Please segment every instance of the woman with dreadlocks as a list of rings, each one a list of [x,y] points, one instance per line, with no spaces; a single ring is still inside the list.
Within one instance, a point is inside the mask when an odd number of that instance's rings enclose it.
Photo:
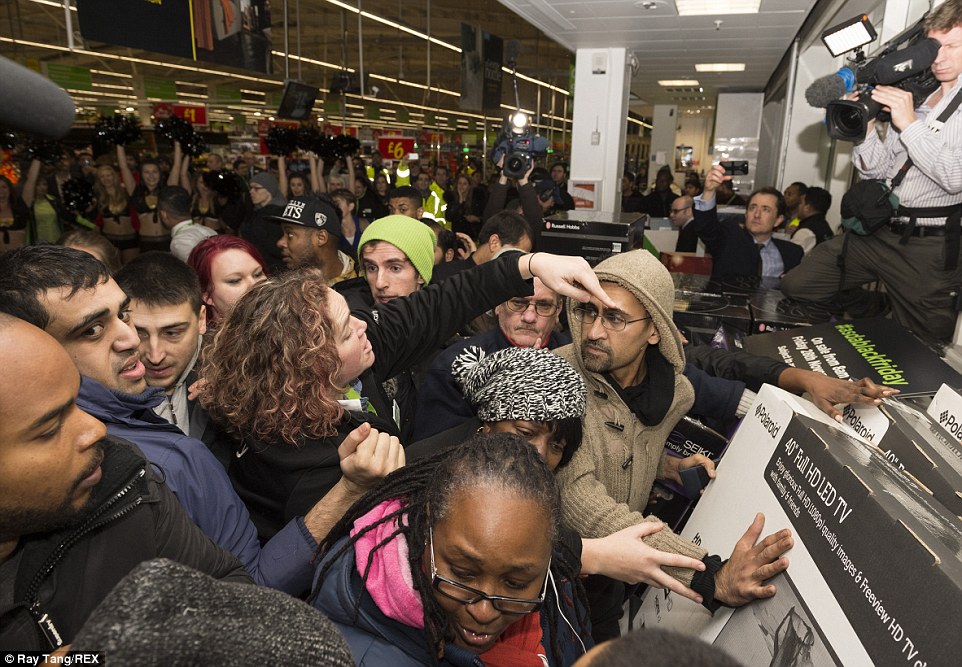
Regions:
[[[579,559],[559,539],[560,500],[552,473],[534,448],[513,434],[493,434],[475,437],[462,446],[391,473],[378,488],[363,497],[331,531],[318,550],[323,556],[311,601],[342,629],[358,665],[422,665],[559,667],[572,664],[590,645],[586,604],[578,579]]]

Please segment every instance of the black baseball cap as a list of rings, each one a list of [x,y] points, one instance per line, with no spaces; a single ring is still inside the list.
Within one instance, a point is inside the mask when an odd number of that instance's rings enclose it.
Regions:
[[[314,196],[302,196],[300,197],[293,197],[285,204],[281,215],[269,216],[269,219],[275,222],[293,224],[319,230],[324,230],[341,238],[341,220],[338,211],[329,203]]]

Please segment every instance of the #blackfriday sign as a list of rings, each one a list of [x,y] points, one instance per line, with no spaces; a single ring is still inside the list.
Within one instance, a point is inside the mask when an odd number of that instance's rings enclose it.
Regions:
[[[896,322],[885,318],[875,318],[831,323],[747,337],[744,342],[744,349],[752,353],[780,359],[789,365],[822,373],[828,376],[854,380],[868,377],[877,383],[900,390],[903,396],[935,393],[945,383],[954,386],[962,386],[962,376]]]

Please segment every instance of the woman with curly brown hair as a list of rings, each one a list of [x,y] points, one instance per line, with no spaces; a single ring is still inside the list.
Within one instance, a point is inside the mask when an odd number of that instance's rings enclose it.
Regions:
[[[531,292],[530,278],[535,274],[555,290],[584,300],[589,292],[604,294],[585,260],[539,253],[541,257],[516,253],[503,256],[409,295],[378,306],[378,311],[350,310],[344,297],[327,287],[322,270],[302,269],[256,285],[235,304],[208,348],[202,376],[208,381],[201,400],[208,413],[240,441],[229,471],[239,495],[247,504],[262,539],[269,537],[292,517],[302,514],[335,486],[340,477],[338,449],[347,434],[365,422],[372,422],[377,430],[397,435],[400,416],[396,403],[388,398],[383,384],[431,354],[465,322],[510,297]],[[404,463],[402,451],[386,459],[384,474]]]

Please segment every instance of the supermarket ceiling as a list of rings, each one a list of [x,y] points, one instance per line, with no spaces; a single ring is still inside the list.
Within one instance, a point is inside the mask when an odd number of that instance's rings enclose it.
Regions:
[[[319,87],[323,99],[342,71],[368,75],[367,97],[348,95],[342,113],[362,115],[366,106],[382,105],[385,119],[403,104],[417,117],[420,110],[455,109],[450,122],[457,118],[462,24],[466,23],[521,46],[518,65],[521,106],[558,119],[571,116],[566,94],[575,50],[581,47],[626,46],[641,64],[632,82],[633,112],[648,115],[652,103],[668,103],[691,109],[712,105],[719,91],[762,90],[816,0],[762,0],[758,13],[680,17],[673,0],[507,0],[469,3],[455,0],[199,0],[211,12],[210,34],[216,38],[229,24],[220,7],[232,4],[238,9],[235,25],[245,24],[253,6],[269,6],[270,74],[86,39],[81,34],[74,0],[65,9],[61,0],[7,0],[0,9],[0,54],[28,64],[63,64],[91,69],[92,86],[83,98],[121,107],[135,99],[134,81],[142,75],[174,81],[178,100],[204,102],[233,114],[250,114],[259,108],[268,112],[265,95],[280,91],[285,74]],[[746,63],[744,72],[697,73],[696,63]],[[221,100],[217,91],[228,83],[242,90],[242,99]],[[657,82],[663,80],[698,80],[698,85],[664,87]],[[505,108],[514,104],[507,75],[501,98]],[[284,59],[285,41],[291,57]]]

